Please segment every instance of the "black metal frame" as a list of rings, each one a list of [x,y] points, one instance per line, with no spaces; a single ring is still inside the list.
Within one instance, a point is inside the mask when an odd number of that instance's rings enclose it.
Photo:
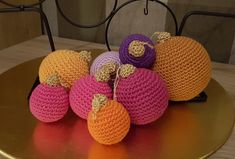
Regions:
[[[113,13],[116,9],[118,2],[118,0],[115,0],[113,8],[109,15],[103,20],[102,20],[96,24],[85,24],[87,25],[80,24],[75,22],[65,15],[65,14],[61,8],[58,0],[55,0],[56,5],[59,12],[62,17],[69,23],[74,26],[81,28],[93,28],[103,25],[113,14]]]
[[[122,4],[117,8],[115,9],[117,10],[114,10],[112,15],[109,19],[106,26],[105,33],[105,42],[108,50],[111,51],[108,38],[108,32],[110,25],[111,22],[113,18],[121,9],[129,4],[133,3],[134,2],[143,1],[141,0],[130,0]],[[178,25],[176,17],[174,13],[169,6],[168,6],[164,3],[158,0],[146,0],[146,5],[144,9],[144,14],[147,15],[148,15],[148,5],[149,5],[148,1],[156,2],[157,3],[164,7],[168,10],[172,17],[174,21],[175,27],[175,35],[177,34],[178,30]]]
[[[55,0],[55,1],[58,11],[65,20],[72,25],[77,27],[80,28],[91,28],[98,27],[105,24],[107,21],[105,32],[105,42],[108,50],[111,51],[108,38],[108,33],[110,24],[113,18],[121,9],[129,4],[130,4],[137,1],[142,1],[140,0],[130,0],[121,4],[117,7],[118,1],[119,0],[115,0],[113,8],[110,13],[107,17],[96,24],[85,24],[87,25],[77,23],[72,20],[66,15],[65,14],[61,8],[59,2],[59,0]],[[48,37],[51,49],[51,51],[54,51],[55,49],[54,43],[49,24],[47,17],[43,11],[41,6],[43,5],[41,4],[47,0],[39,0],[39,2],[33,4],[27,5],[15,5],[7,2],[3,0],[0,0],[0,3],[4,4],[10,8],[4,8],[0,9],[0,13],[19,12],[36,12],[40,14],[41,18],[45,25],[45,27]],[[186,13],[182,20],[180,24],[180,27],[178,29],[178,23],[176,17],[174,13],[168,5],[158,0],[145,0],[146,4],[144,10],[144,14],[148,16],[149,10],[148,12],[149,1],[158,3],[159,4],[167,9],[171,15],[173,19],[175,26],[175,35],[176,35],[180,36],[182,33],[187,20],[192,16],[194,15],[209,16],[220,17],[231,18],[235,18],[235,14],[221,13],[217,12],[197,11],[191,11]],[[204,102],[207,100],[207,96],[204,91],[198,95],[199,96],[189,101],[190,102]],[[34,83],[31,91],[29,95],[31,95],[32,90],[39,84],[39,79],[38,76]],[[40,6],[39,8],[35,6]]]
[[[49,43],[50,43],[51,51],[55,51],[55,47],[53,39],[51,32],[50,26],[46,15],[41,8],[36,7],[34,6],[40,5],[44,2],[46,1],[44,0],[42,0],[36,3],[29,5],[16,5],[6,2],[2,0],[0,0],[0,4],[1,3],[8,6],[10,8],[2,8],[0,9],[0,13],[4,13],[21,12],[35,12],[40,14],[42,21],[43,22],[44,22],[48,37]]]
[[[191,12],[187,12],[184,16],[181,22],[179,29],[177,33],[177,34],[179,37],[182,33],[187,20],[191,17],[196,15],[203,16],[221,17],[228,18],[235,18],[235,14],[223,13],[216,12],[200,11],[189,11]]]
[[[55,51],[55,47],[53,38],[52,36],[50,27],[48,19],[45,13],[43,12],[42,7],[42,3],[46,1],[47,0],[39,0],[39,2],[33,4],[27,5],[16,5],[3,1],[5,0],[0,0],[0,4],[1,3],[9,7],[5,8],[1,8],[0,10],[0,14],[3,13],[23,12],[35,12],[39,14],[40,14],[41,20],[45,25],[45,27],[47,34],[51,50],[51,51]],[[33,85],[29,93],[28,98],[29,98],[34,88],[40,83],[39,78],[38,76],[37,76]],[[35,6],[40,6],[39,8]],[[44,30],[41,31],[44,32]]]
[[[33,7],[37,6],[41,4],[45,1],[47,0],[39,0],[38,2],[28,5],[15,5],[11,3],[7,2],[3,0],[0,0],[0,4],[1,3],[7,6],[14,8],[16,8],[20,6],[24,6],[30,8],[28,7]]]

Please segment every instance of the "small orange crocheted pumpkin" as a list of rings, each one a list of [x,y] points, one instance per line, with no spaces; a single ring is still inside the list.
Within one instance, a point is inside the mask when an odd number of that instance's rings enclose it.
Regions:
[[[212,67],[210,58],[205,48],[201,44],[194,40],[190,38],[181,36],[177,36],[171,37],[170,34],[165,32],[159,33],[155,32],[157,33],[157,43],[155,47],[157,54],[157,58],[154,65],[153,70],[160,74],[167,84],[168,89],[170,97],[170,100],[175,101],[186,101],[196,97],[199,93],[203,91],[208,84],[211,78],[211,73]]]
[[[58,74],[61,79],[60,78],[61,83],[60,84],[66,88],[70,88],[76,80],[78,80],[82,77],[89,74],[89,61],[91,60],[91,56],[90,52],[84,51],[78,52],[70,50],[58,50],[51,53],[46,57],[45,57],[40,66],[39,71],[39,78],[41,83],[45,83],[44,82],[47,78],[53,74]]]
[[[92,103],[92,110],[88,115],[88,129],[92,137],[98,142],[102,144],[109,145],[115,144],[121,141],[127,134],[129,130],[130,126],[130,119],[129,115],[127,111],[122,104],[114,100],[109,100],[106,96],[99,94],[95,94]]]

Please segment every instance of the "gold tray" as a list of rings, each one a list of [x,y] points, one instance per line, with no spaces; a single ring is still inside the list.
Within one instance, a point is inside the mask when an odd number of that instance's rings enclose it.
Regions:
[[[143,126],[132,126],[128,136],[121,143],[111,146],[104,146],[95,142],[88,133],[86,122],[73,114],[70,110],[64,119],[54,124],[44,124],[36,120],[29,111],[27,97],[33,83],[37,75],[38,68],[42,58],[40,58],[22,64],[11,69],[4,73],[0,77],[0,157],[9,158],[36,159],[76,159],[74,158],[105,159],[184,159],[205,158],[213,153],[224,144],[232,131],[234,120],[234,107],[231,99],[225,90],[213,79],[205,90],[209,98],[206,103],[196,103],[178,104],[170,105],[168,110],[161,119],[149,125]],[[93,50],[96,56],[103,50]]]

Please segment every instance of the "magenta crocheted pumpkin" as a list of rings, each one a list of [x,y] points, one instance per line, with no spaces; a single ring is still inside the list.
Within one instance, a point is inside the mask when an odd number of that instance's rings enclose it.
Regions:
[[[69,93],[61,86],[52,86],[45,84],[39,84],[34,90],[31,95],[29,103],[30,103],[30,110],[33,115],[34,116],[39,120],[43,122],[54,122],[59,120],[63,118],[65,114],[66,114],[69,107]]]
[[[109,99],[112,99],[112,91],[107,82],[98,82],[94,76],[88,75],[75,82],[70,91],[69,99],[71,108],[72,108],[73,112],[77,114],[80,117],[87,120],[88,114],[91,110],[92,106],[91,105],[94,95],[98,93],[106,95]]]
[[[142,68],[136,68],[129,76],[124,78],[120,77],[117,87],[116,94],[118,102],[122,103],[128,111],[130,115],[132,124],[141,125],[147,124],[152,122],[156,120],[162,116],[166,109],[168,105],[168,101],[169,97],[167,89],[165,82],[161,79],[159,75],[152,71]]]

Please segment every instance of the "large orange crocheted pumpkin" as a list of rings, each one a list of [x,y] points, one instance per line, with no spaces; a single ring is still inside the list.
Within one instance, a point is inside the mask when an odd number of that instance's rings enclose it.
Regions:
[[[129,130],[130,126],[130,119],[129,115],[127,111],[122,104],[114,100],[109,100],[106,96],[99,94],[95,94],[92,103],[92,110],[88,115],[88,129],[92,137],[98,142],[102,144],[109,145],[115,144],[121,141],[127,134]]]
[[[157,58],[153,68],[153,70],[160,74],[167,84],[168,89],[170,97],[170,100],[175,101],[186,101],[191,99],[197,96],[201,92],[205,89],[211,78],[211,61],[209,56],[205,48],[201,44],[194,40],[190,38],[181,36],[170,37],[169,33],[159,33],[158,36],[157,43],[155,47],[157,55]]]
[[[82,51],[79,53],[75,51],[69,50],[58,50],[51,53],[46,57],[45,57],[40,66],[39,70],[39,74],[40,82],[44,83],[46,79],[50,76],[55,74],[59,76],[60,77],[61,85],[67,88],[70,88],[76,80],[78,80],[82,77],[89,74],[89,62],[91,58],[91,57],[90,53],[86,51]]]

